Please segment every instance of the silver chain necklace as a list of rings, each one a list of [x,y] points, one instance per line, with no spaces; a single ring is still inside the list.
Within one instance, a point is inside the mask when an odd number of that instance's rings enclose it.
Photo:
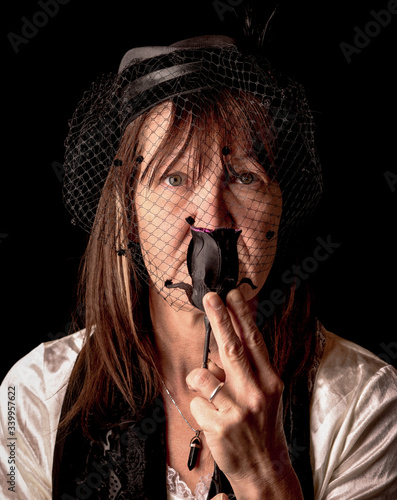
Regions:
[[[195,434],[195,436],[191,439],[190,443],[190,447],[188,460],[187,465],[190,471],[196,466],[202,446],[201,440],[199,436],[202,431],[194,429],[192,425],[188,421],[183,414],[173,398],[170,393],[163,380],[161,379],[163,385],[166,392],[174,405],[182,417]]]

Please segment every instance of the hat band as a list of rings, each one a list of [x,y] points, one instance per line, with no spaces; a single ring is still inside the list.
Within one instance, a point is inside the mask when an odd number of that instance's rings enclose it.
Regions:
[[[133,99],[138,95],[163,83],[189,74],[199,72],[202,68],[202,62],[192,62],[161,69],[152,72],[137,79],[124,90],[122,97],[122,101],[125,103]]]

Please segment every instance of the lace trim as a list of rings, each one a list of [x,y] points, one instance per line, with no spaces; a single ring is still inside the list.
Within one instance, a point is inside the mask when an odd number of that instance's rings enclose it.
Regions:
[[[208,495],[209,490],[212,478],[212,473],[201,477],[195,489],[193,495],[190,489],[184,481],[180,480],[179,473],[174,469],[168,466],[168,463],[166,467],[166,472],[167,490],[171,493],[175,495],[179,498],[187,500],[206,500]]]

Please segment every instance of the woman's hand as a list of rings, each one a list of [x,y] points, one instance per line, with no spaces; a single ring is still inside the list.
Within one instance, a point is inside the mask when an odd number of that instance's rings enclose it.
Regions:
[[[218,348],[223,371],[213,363],[209,363],[209,369],[195,369],[187,377],[188,386],[199,394],[191,401],[191,411],[198,424],[205,434],[206,442],[216,463],[227,476],[238,500],[248,500],[277,498],[279,500],[286,498],[295,499],[303,498],[298,480],[289,461],[286,440],[283,429],[282,400],[283,384],[272,368],[265,343],[253,320],[250,308],[239,291],[235,289],[226,296],[227,309],[217,293],[208,293],[204,298],[203,302]],[[210,403],[209,398],[222,380],[224,385]],[[280,463],[285,464],[280,471]]]

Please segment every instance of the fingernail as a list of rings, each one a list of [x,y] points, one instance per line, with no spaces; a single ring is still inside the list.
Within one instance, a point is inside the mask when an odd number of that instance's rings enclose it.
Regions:
[[[222,305],[222,301],[219,295],[215,293],[212,293],[208,298],[208,302],[211,307],[215,310],[219,310],[220,309]]]
[[[227,300],[232,303],[236,304],[242,302],[243,302],[243,297],[241,293],[238,289],[233,289],[228,293]]]
[[[194,392],[196,392],[196,390],[191,386],[189,382],[190,380],[190,376],[189,374],[186,378],[186,383],[189,389],[190,390]]]

